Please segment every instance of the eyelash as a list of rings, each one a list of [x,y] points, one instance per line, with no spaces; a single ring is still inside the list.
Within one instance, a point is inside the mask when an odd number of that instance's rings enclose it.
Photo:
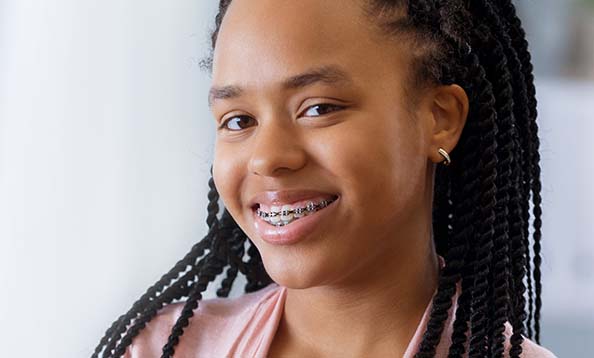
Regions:
[[[332,110],[326,113],[321,114],[317,116],[309,116],[312,117],[319,117],[324,115],[330,113],[344,109],[345,107],[343,106],[331,103],[320,103],[307,107],[304,111],[304,113],[308,111],[312,108],[320,106],[334,108],[334,110]],[[233,132],[238,132],[242,130],[231,130],[227,128],[227,125],[232,119],[237,118],[251,118],[251,117],[243,115],[237,115],[239,116],[234,116],[227,119],[223,121],[223,122],[219,127],[220,130],[225,130]]]

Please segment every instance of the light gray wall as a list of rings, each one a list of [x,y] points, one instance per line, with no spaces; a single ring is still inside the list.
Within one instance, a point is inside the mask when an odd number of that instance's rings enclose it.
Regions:
[[[212,153],[214,122],[207,109],[206,96],[210,78],[198,68],[198,60],[207,53],[208,29],[212,24],[216,3],[211,1],[177,0],[92,1],[66,0],[51,1],[13,0],[0,5],[0,343],[2,357],[87,357],[108,325],[199,240],[205,232],[207,182]]]
[[[207,180],[212,154],[214,126],[205,101],[210,78],[198,68],[198,60],[207,53],[209,32],[218,2],[181,0],[75,1],[0,0],[0,333],[2,357],[87,357],[109,324],[130,305],[205,234]],[[593,256],[592,238],[594,234],[592,209],[594,173],[590,136],[594,129],[594,84],[565,81],[555,77],[539,79],[538,88],[542,140],[544,228],[543,259],[543,343],[562,356],[578,357],[571,339],[592,333],[592,321],[579,317],[594,317]]]

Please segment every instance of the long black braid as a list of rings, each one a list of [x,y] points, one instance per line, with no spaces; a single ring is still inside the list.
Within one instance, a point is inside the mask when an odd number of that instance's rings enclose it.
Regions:
[[[527,131],[530,135],[527,145],[530,146],[527,157],[530,173],[525,179],[524,183],[532,194],[534,220],[533,224],[534,232],[533,236],[534,242],[534,261],[535,301],[534,320],[535,342],[540,343],[540,312],[542,304],[541,297],[542,286],[540,269],[541,261],[540,253],[541,249],[540,243],[542,235],[541,230],[542,226],[541,191],[540,168],[539,164],[540,160],[539,147],[540,143],[537,135],[538,127],[536,120],[537,114],[537,103],[534,84],[533,67],[525,33],[520,20],[516,14],[515,8],[510,0],[502,0],[502,14],[507,15],[503,18],[509,19],[509,26],[512,39],[522,64],[521,68],[524,75],[527,91],[529,118]],[[528,239],[526,245],[527,269],[530,273],[530,255]],[[528,322],[528,335],[532,338],[531,317],[532,311],[530,307]],[[529,294],[529,302],[531,307],[532,295],[530,275],[527,278]],[[526,202],[524,210],[526,219],[530,218],[528,204]],[[528,238],[527,230],[525,237]]]
[[[498,189],[496,193],[496,200],[497,206],[494,229],[494,238],[493,245],[495,249],[493,259],[493,271],[490,276],[494,286],[489,286],[488,297],[488,306],[496,311],[490,314],[495,320],[490,326],[489,336],[491,340],[489,356],[502,356],[504,347],[503,330],[507,317],[509,297],[508,287],[509,269],[509,261],[508,257],[509,249],[509,200],[512,195],[511,174],[512,174],[511,165],[515,151],[514,143],[512,137],[512,120],[498,121],[498,129],[499,135],[496,141],[503,144],[497,151],[497,171],[496,185]],[[488,69],[489,73],[495,74],[493,81],[496,100],[497,118],[511,118],[513,114],[513,91],[511,85],[511,76],[507,66],[507,61],[500,43],[494,37],[490,37],[485,43],[492,48],[496,57],[490,57],[492,63],[488,63],[489,58],[482,58]]]
[[[528,338],[533,338],[532,323],[534,318],[535,341],[539,344],[541,299],[540,246],[542,221],[539,143],[535,91],[531,60],[524,30],[511,0],[362,0],[367,3],[366,14],[388,36],[408,36],[414,46],[431,44],[413,68],[413,86],[457,83],[463,87],[470,99],[469,116],[458,144],[451,154],[452,166],[437,166],[433,212],[433,238],[437,252],[445,258],[446,264],[440,275],[427,326],[415,357],[434,357],[459,284],[460,288],[448,357],[504,357],[504,323],[509,322],[513,328],[509,357],[520,357],[525,330]],[[238,226],[226,209],[219,215],[219,196],[211,176],[209,181],[208,234],[181,260],[110,326],[91,357],[121,357],[132,341],[161,308],[178,300],[186,298],[182,311],[164,344],[162,357],[171,357],[205,290],[220,275],[225,275],[216,293],[220,298],[228,296],[238,275],[246,276],[245,292],[257,291],[273,282],[264,269],[259,250]],[[220,27],[231,0],[220,0],[210,44],[214,52]],[[530,200],[533,204],[534,273],[530,268]],[[212,54],[202,63],[208,70],[212,69]]]

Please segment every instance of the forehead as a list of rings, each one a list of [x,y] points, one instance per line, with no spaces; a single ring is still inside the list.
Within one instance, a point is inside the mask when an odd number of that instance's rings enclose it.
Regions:
[[[365,16],[363,8],[364,0],[337,0],[329,1],[299,0],[234,0],[229,7],[221,25],[213,58],[213,87],[221,88],[226,86],[235,85],[246,87],[274,86],[278,89],[285,88],[291,76],[332,63],[344,70],[355,82],[372,81],[374,77],[399,77],[407,66],[407,51],[406,46],[390,39],[379,32]]]

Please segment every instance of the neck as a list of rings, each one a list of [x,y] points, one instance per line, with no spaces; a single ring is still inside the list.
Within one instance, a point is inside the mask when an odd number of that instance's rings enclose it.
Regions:
[[[389,352],[390,356],[402,356],[407,348],[436,289],[439,271],[439,263],[432,245],[427,247],[404,251],[386,252],[386,259],[375,258],[372,265],[350,275],[348,279],[336,284],[303,289],[288,289],[284,315],[279,328],[279,335],[283,335],[294,346],[298,346],[312,355],[327,356],[380,356]],[[418,242],[428,242],[432,244],[432,240],[419,240]]]

